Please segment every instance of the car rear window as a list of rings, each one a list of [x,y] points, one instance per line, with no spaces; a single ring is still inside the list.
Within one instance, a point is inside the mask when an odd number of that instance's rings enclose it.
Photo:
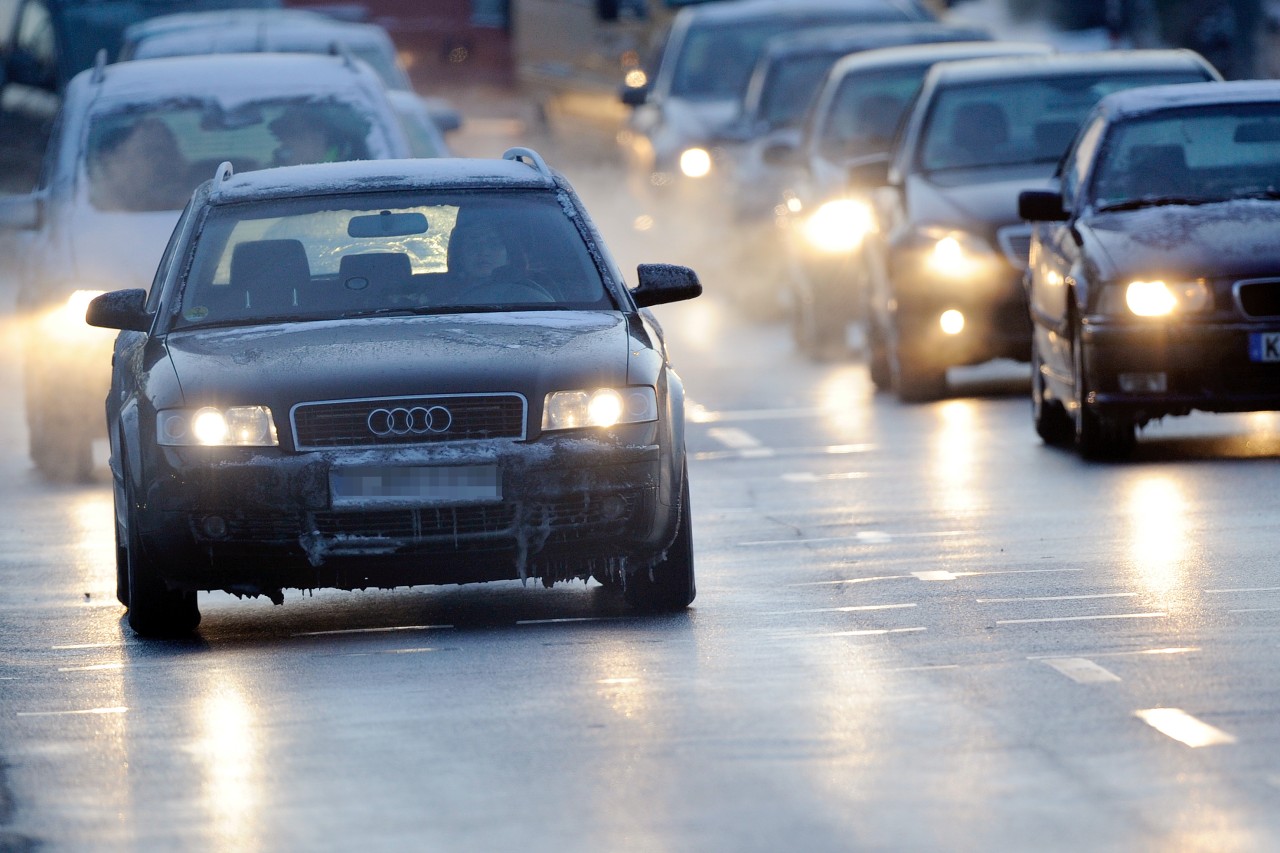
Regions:
[[[531,309],[602,309],[615,307],[590,249],[555,194],[540,191],[486,192],[313,197],[220,207],[213,210],[201,233],[175,323],[177,327],[215,323],[248,324],[286,319],[303,321],[384,314]]]
[[[219,104],[190,99],[130,106],[98,114],[91,121],[87,140],[86,163],[90,200],[96,209],[110,211],[157,211],[182,209],[198,184],[213,177],[219,163],[230,160],[238,173],[278,165],[370,159],[373,122],[354,104],[332,98],[251,101],[227,110]]]

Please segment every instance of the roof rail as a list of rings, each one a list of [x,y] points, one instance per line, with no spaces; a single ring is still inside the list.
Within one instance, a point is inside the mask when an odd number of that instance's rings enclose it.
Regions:
[[[504,152],[501,159],[519,162],[524,162],[532,167],[541,174],[549,178],[555,177],[544,160],[536,151],[525,147],[513,147]]]
[[[355,70],[355,56],[345,42],[336,39],[330,43],[329,50],[330,55],[341,57],[348,68]]]
[[[91,77],[91,82],[97,84],[102,82],[105,78],[105,68],[107,64],[108,57],[106,48],[100,48],[95,55],[95,60]]]
[[[217,194],[220,189],[220,185],[230,179],[234,173],[233,164],[229,161],[224,161],[216,168],[211,189],[211,194]]]

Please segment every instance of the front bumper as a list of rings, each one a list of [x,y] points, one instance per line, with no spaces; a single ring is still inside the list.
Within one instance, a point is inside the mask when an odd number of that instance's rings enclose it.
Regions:
[[[999,358],[1029,361],[1032,330],[1021,270],[1002,261],[996,269],[971,280],[944,281],[921,270],[914,270],[907,276],[895,275],[893,286],[895,303],[893,312],[900,348],[922,362],[941,367],[973,365]],[[960,311],[964,318],[963,330],[953,335],[943,332],[940,317],[948,310]]]
[[[286,588],[366,588],[540,577],[550,582],[615,569],[625,560],[652,561],[668,546],[676,533],[671,483],[663,484],[664,454],[658,443],[620,443],[601,438],[560,436],[529,442],[463,442],[444,447],[293,454],[266,447],[253,450],[160,448],[157,473],[148,477],[144,503],[135,514],[142,544],[172,587],[258,594]],[[497,465],[502,498],[488,501],[395,501],[336,507],[330,493],[330,471],[336,466]]]
[[[1194,410],[1217,413],[1280,410],[1280,362],[1257,362],[1250,360],[1249,339],[1250,333],[1280,333],[1280,320],[1258,323],[1210,323],[1167,325],[1109,324],[1094,317],[1082,327],[1083,354],[1091,404],[1098,409],[1127,414],[1142,422],[1167,415],[1182,415]],[[1132,390],[1136,377],[1163,377],[1164,390]]]

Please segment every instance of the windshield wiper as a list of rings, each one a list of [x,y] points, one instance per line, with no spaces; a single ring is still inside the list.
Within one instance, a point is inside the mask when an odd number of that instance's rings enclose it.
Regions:
[[[1098,208],[1099,212],[1107,212],[1133,210],[1149,207],[1180,205],[1193,206],[1225,202],[1231,199],[1218,196],[1149,196],[1101,206]]]

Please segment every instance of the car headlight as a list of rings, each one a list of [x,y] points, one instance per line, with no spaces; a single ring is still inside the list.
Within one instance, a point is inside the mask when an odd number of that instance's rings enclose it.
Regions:
[[[1105,313],[1120,313],[1119,297],[1123,292],[1123,304],[1132,314],[1142,317],[1161,317],[1179,314],[1200,312],[1211,308],[1211,293],[1205,281],[1201,280],[1169,282],[1162,280],[1135,280],[1120,288],[1110,288],[1105,292],[1099,310]]]
[[[552,392],[546,396],[543,412],[542,430],[546,431],[593,427],[610,427],[618,424],[647,422],[657,420],[657,403],[655,389],[649,386],[634,386],[622,388],[603,388],[592,390],[572,390]]]
[[[712,160],[710,152],[700,147],[692,147],[682,151],[679,160],[680,171],[688,178],[700,178],[705,177],[710,173],[712,166]]]
[[[970,278],[980,273],[999,258],[986,240],[976,235],[955,229],[937,228],[932,227],[921,230],[920,234],[925,266],[930,272],[946,278],[957,279]]]
[[[875,228],[873,214],[868,204],[850,199],[834,199],[823,204],[808,218],[804,226],[804,234],[809,245],[818,251],[829,254],[848,253],[858,248],[867,234]]]
[[[264,406],[238,406],[225,409],[205,407],[196,410],[182,409],[160,411],[157,416],[157,442],[165,446],[240,446],[278,446],[278,437],[270,409]]]
[[[49,310],[40,317],[41,332],[47,337],[65,342],[80,341],[88,342],[93,340],[114,338],[117,333],[113,330],[106,330],[89,326],[84,319],[89,302],[106,291],[81,289],[71,293],[64,302]]]

